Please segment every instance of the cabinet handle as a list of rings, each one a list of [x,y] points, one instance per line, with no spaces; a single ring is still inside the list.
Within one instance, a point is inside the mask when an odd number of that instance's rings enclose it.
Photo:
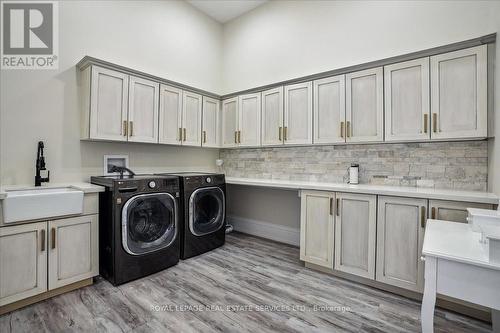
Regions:
[[[284,133],[283,137],[284,135],[284,140],[287,141],[288,139],[288,128],[286,125],[284,128]]]
[[[183,128],[183,141],[186,141],[186,128]]]
[[[53,228],[51,230],[51,249],[55,249],[56,247],[56,230],[57,229]]]
[[[433,132],[436,133],[438,132],[437,125],[437,113],[433,113],[433,120],[432,118],[433,126]]]
[[[428,131],[428,114],[424,114],[424,125],[423,123],[424,127],[423,125],[424,131],[424,133],[427,133]]]
[[[46,234],[45,230],[43,230],[45,229],[41,230],[41,252],[44,252],[45,250]]]
[[[182,128],[179,128],[178,131],[178,141],[182,141]]]
[[[436,209],[437,208],[433,207],[431,209],[431,217],[432,219],[436,219]]]
[[[335,199],[331,198],[330,199],[330,203],[329,201],[330,207],[329,206],[330,214],[332,217],[334,214],[334,209],[333,200]]]
[[[279,141],[282,141],[282,128],[280,125],[279,130]]]
[[[338,197],[336,200],[336,215],[339,216],[340,216],[339,211],[339,203],[340,199]]]
[[[133,121],[130,121],[129,124],[130,136],[133,136]]]
[[[241,132],[239,129],[238,134],[238,143],[241,143]]]
[[[234,141],[236,145],[238,143],[237,139],[238,131],[235,131]]]
[[[426,224],[426,209],[423,205],[421,208],[421,227],[424,228],[425,228]]]
[[[123,135],[126,136],[127,136],[128,133],[127,132],[128,124],[126,120],[124,120],[123,123]]]
[[[206,143],[207,141],[206,136],[207,138],[206,134],[206,131],[203,131],[203,142]]]
[[[351,130],[352,132],[350,121],[347,121],[346,124],[346,137],[349,138],[352,136]]]
[[[340,134],[341,138],[344,138],[344,124],[343,120],[340,124]]]

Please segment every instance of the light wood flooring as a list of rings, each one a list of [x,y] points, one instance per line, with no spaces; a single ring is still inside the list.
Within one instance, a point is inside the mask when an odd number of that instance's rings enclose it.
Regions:
[[[91,286],[44,301],[0,317],[0,332],[183,332],[402,332],[420,332],[420,303],[395,295],[305,268],[299,260],[299,250],[293,247],[237,233],[228,235],[226,245],[212,252],[181,262],[176,266],[142,279],[117,287],[100,278]],[[443,310],[437,309],[435,317],[435,332],[491,332],[491,325]]]

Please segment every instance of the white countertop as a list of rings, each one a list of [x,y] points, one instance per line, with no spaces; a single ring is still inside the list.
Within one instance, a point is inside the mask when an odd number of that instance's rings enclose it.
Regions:
[[[76,189],[81,191],[85,193],[94,193],[101,192],[105,191],[105,187],[84,182],[73,182],[69,183],[45,183],[40,187],[36,187],[33,185],[10,185],[0,186],[0,200],[7,198],[7,191],[12,190],[25,190],[41,188],[55,188],[68,187]]]
[[[480,203],[495,204],[499,204],[499,198],[495,194],[487,192],[440,189],[414,187],[392,186],[364,184],[354,185],[340,183],[314,182],[289,180],[261,179],[226,177],[226,184],[255,186],[281,189],[304,190],[318,190],[344,192],[371,194],[407,197],[471,202]]]
[[[479,242],[480,237],[480,233],[472,231],[469,224],[429,219],[427,220],[422,253],[425,256],[429,256],[449,260],[461,262],[478,266],[500,270],[500,264],[489,261],[488,248],[487,246]]]

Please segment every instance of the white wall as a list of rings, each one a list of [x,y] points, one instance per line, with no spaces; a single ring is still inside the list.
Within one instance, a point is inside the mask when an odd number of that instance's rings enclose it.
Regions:
[[[205,150],[194,148],[182,148],[141,144],[81,142],[79,138],[80,121],[77,100],[77,78],[75,65],[85,54],[213,92],[219,92],[221,87],[222,53],[222,26],[187,3],[180,1],[60,1],[60,67],[58,71],[2,70],[0,74],[0,184],[33,183],[37,141],[45,140],[47,165],[53,182],[87,179],[89,175],[101,174],[103,154],[112,153],[129,153],[131,167],[139,171],[185,169],[209,170],[215,167],[215,159],[218,155],[217,150]]]
[[[271,1],[241,17],[227,23],[224,28],[223,92],[227,93],[325,71],[466,40],[495,32],[500,35],[500,1],[494,1],[282,1]],[[489,146],[489,188],[500,195],[500,145],[491,140]],[[495,80],[500,81],[500,49],[497,42]],[[497,116],[499,113],[500,83],[495,88]],[[496,124],[496,136],[500,138],[500,115],[493,120]]]

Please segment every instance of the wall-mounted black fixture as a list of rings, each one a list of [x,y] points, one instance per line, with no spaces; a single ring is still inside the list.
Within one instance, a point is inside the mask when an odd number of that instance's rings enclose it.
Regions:
[[[38,147],[36,163],[36,165],[35,186],[41,186],[42,181],[43,182],[49,182],[50,171],[47,171],[47,177],[45,178],[41,177],[41,173],[39,173],[43,170],[46,170],[45,166],[45,162],[43,148],[44,150],[44,145],[43,141],[39,141],[38,143]]]
[[[131,170],[128,168],[121,166],[112,165],[110,171],[111,172],[119,172],[120,174],[120,178],[123,179],[124,173],[124,172],[128,172],[128,174],[129,174],[127,178],[133,178],[135,175],[135,173]]]

